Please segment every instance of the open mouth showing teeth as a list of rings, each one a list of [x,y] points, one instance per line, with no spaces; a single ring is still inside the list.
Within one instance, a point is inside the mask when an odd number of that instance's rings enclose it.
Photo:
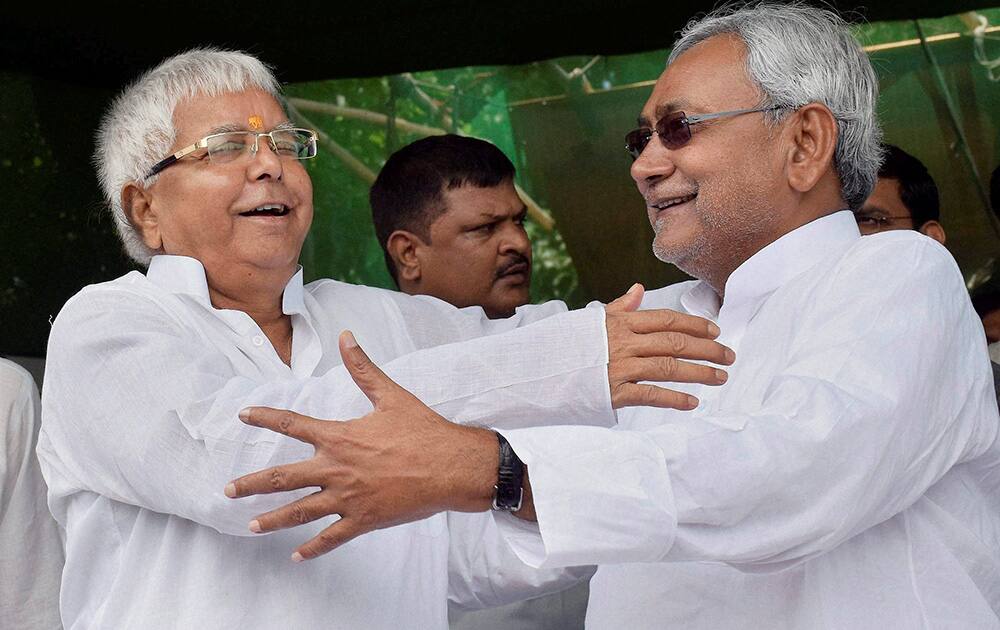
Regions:
[[[679,197],[663,200],[650,206],[658,210],[663,210],[673,206],[688,202],[694,199],[697,195],[697,193]]]
[[[269,204],[260,206],[248,211],[240,213],[240,215],[249,217],[256,216],[278,216],[278,217],[287,215],[289,211],[288,207],[280,204]]]

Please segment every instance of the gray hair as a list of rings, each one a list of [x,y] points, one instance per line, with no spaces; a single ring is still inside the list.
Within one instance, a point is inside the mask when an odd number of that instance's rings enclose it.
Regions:
[[[840,178],[842,195],[851,210],[859,208],[874,189],[881,158],[881,132],[876,115],[878,81],[869,59],[852,35],[846,22],[832,11],[797,3],[785,4],[761,3],[728,5],[686,24],[671,52],[667,64],[703,40],[719,34],[734,34],[741,38],[747,49],[746,73],[762,95],[759,106],[796,108],[812,102],[824,104],[837,120],[838,134],[833,164]],[[779,110],[768,114],[768,121],[774,125],[790,110]]]
[[[166,156],[177,136],[173,123],[173,111],[182,100],[199,95],[214,96],[257,88],[271,94],[281,102],[279,84],[270,68],[254,57],[243,52],[208,48],[196,48],[166,59],[123,90],[107,110],[97,133],[94,160],[103,193],[125,250],[132,259],[146,267],[156,252],[147,247],[122,206],[121,195],[123,188],[130,182],[142,182],[149,169]],[[145,181],[145,186],[155,181],[155,176]]]

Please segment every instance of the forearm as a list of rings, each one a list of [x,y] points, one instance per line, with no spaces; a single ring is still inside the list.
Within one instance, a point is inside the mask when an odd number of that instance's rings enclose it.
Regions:
[[[511,428],[544,424],[593,424],[610,427],[617,421],[612,409],[607,370],[608,354],[603,309],[587,308],[546,318],[523,328],[423,350],[397,358],[380,366],[389,377],[446,418],[466,425]],[[361,392],[354,387],[354,399],[366,412],[370,407]],[[317,409],[295,410],[306,415],[325,418]]]

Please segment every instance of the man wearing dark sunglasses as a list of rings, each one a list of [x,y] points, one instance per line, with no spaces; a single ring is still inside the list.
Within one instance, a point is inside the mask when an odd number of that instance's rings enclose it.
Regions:
[[[473,442],[382,374],[356,345],[345,349],[345,364],[376,409],[356,422],[328,423],[289,413],[251,408],[244,419],[316,445],[315,459],[235,480],[236,497],[308,486],[323,488],[309,499],[308,521],[335,512],[343,519],[305,545],[307,559],[316,557],[367,531],[454,508],[496,510],[496,524],[520,559],[536,567],[600,565],[591,583],[587,628],[775,629],[1000,628],[1000,424],[983,334],[954,261],[942,247],[908,230],[862,239],[853,215],[873,190],[880,157],[876,74],[843,20],[832,12],[800,4],[756,3],[724,8],[686,26],[626,145],[635,158],[631,171],[655,232],[653,251],[697,279],[644,294],[643,308],[670,308],[714,320],[737,357],[725,386],[684,386],[701,404],[689,414],[640,407],[619,412],[615,429],[557,426],[504,430],[499,452]],[[257,519],[265,532],[302,522],[304,505],[292,504]],[[449,460],[477,458],[476,474],[455,475]],[[402,468],[409,472],[406,483],[381,482]],[[272,480],[295,477],[302,481],[276,487]]]

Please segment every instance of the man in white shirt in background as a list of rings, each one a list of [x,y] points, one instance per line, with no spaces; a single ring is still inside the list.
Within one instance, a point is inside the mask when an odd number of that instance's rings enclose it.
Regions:
[[[853,215],[872,191],[880,158],[876,74],[845,23],[832,12],[802,5],[761,4],[722,9],[686,26],[627,143],[636,160],[631,170],[655,231],[653,252],[698,279],[645,294],[644,307],[669,307],[715,320],[738,358],[722,388],[682,387],[703,401],[693,414],[643,408],[619,411],[617,428],[554,426],[502,431],[516,455],[503,454],[499,469],[454,477],[444,465],[414,468],[404,490],[383,477],[420,454],[423,463],[477,452],[465,435],[384,378],[355,346],[344,361],[376,409],[355,423],[325,423],[277,410],[249,409],[242,416],[250,425],[271,427],[317,446],[312,460],[236,479],[229,494],[240,496],[298,487],[301,483],[271,483],[286,472],[321,490],[309,500],[255,517],[262,531],[284,528],[331,512],[343,518],[299,548],[303,558],[313,558],[364,532],[474,499],[485,511],[492,486],[521,482],[520,520],[498,513],[496,523],[517,555],[536,568],[597,563],[586,620],[589,628],[785,629],[1000,628],[1000,451],[997,407],[982,329],[954,260],[940,244],[905,230],[861,238]],[[371,458],[362,446],[372,443],[397,455]]]
[[[59,590],[63,561],[63,550],[61,536],[46,504],[46,489],[35,452],[39,428],[39,396],[33,380],[28,372],[13,362],[0,358],[0,625],[6,630],[49,630],[61,628],[59,612]]]
[[[515,166],[501,150],[485,140],[451,134],[427,137],[409,144],[390,156],[373,185],[369,195],[376,234],[385,254],[387,268],[400,290],[411,295],[429,295],[459,307],[480,306],[490,318],[511,317],[517,308],[530,303],[532,249],[525,225],[528,209],[515,188]],[[546,628],[550,630],[582,628],[589,591],[585,582],[559,593],[479,611],[468,611],[454,604],[449,613],[452,629],[485,630],[491,628],[507,630]],[[452,522],[470,515],[452,514]]]

